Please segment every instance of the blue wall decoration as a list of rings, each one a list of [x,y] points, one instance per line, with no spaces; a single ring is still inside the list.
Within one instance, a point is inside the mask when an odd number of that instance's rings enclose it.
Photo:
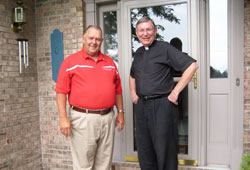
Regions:
[[[52,68],[52,77],[55,82],[57,82],[58,73],[61,65],[64,59],[64,57],[63,50],[64,52],[63,45],[63,33],[59,31],[61,30],[55,29],[51,35],[50,37],[51,39],[51,46]]]

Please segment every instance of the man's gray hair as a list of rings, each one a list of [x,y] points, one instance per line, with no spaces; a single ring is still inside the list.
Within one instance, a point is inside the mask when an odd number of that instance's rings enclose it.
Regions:
[[[89,25],[85,30],[84,28],[83,35],[85,35],[90,28],[94,28],[101,31],[102,34],[102,30],[99,26],[93,25]]]
[[[137,23],[136,26],[136,30],[137,28],[140,23],[149,22],[149,21],[153,24],[153,28],[156,29],[156,26],[154,22],[150,17],[146,16],[145,16],[141,18],[140,18]]]

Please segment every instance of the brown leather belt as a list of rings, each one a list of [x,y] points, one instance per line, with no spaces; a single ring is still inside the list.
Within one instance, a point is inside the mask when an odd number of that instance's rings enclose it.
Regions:
[[[81,108],[73,106],[71,106],[73,110],[84,113],[86,113],[99,114],[104,115],[108,113],[113,109],[111,108],[98,110],[94,110]]]

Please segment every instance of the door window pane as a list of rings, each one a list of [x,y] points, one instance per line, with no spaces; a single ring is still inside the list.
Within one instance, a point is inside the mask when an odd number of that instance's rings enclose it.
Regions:
[[[138,20],[142,17],[147,15],[148,16],[153,19],[157,27],[158,31],[156,38],[158,40],[163,40],[169,42],[171,42],[172,39],[177,38],[181,41],[182,45],[182,51],[187,53],[188,51],[188,45],[187,36],[188,38],[187,29],[187,3],[181,3],[179,4],[169,5],[159,6],[155,6],[144,8],[135,8],[131,10],[132,36],[132,52],[135,52],[137,48],[139,48],[141,45],[135,33],[135,26]]]
[[[118,66],[118,44],[117,27],[117,16],[116,11],[109,11],[103,13],[103,31],[104,39],[103,43],[104,47],[104,54],[108,55],[109,56],[113,59],[117,66]]]
[[[154,6],[143,8],[135,8],[131,10],[132,36],[132,57],[137,48],[141,47],[141,44],[136,36],[135,31],[135,27],[138,20],[143,16],[148,16],[153,19],[157,27],[158,31],[156,38],[158,40],[167,41],[178,49],[185,53],[188,53],[188,25],[187,3],[179,3],[177,4],[166,5],[160,6]],[[180,95],[178,108],[179,110],[179,153],[188,154],[188,87],[186,87]],[[134,150],[137,150],[136,146],[135,129],[136,125],[135,118],[135,109],[133,109],[134,118],[133,122],[134,126]],[[180,73],[175,72],[175,77],[179,77]]]
[[[228,33],[227,24],[228,26],[227,11],[227,0],[210,0],[209,3],[209,8],[210,36],[210,78],[227,78],[228,76],[228,39],[227,37]]]

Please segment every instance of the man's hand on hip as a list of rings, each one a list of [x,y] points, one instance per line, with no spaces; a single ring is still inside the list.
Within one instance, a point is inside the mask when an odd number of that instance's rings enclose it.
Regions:
[[[169,94],[168,99],[168,100],[176,105],[178,105],[178,94],[173,91]]]

